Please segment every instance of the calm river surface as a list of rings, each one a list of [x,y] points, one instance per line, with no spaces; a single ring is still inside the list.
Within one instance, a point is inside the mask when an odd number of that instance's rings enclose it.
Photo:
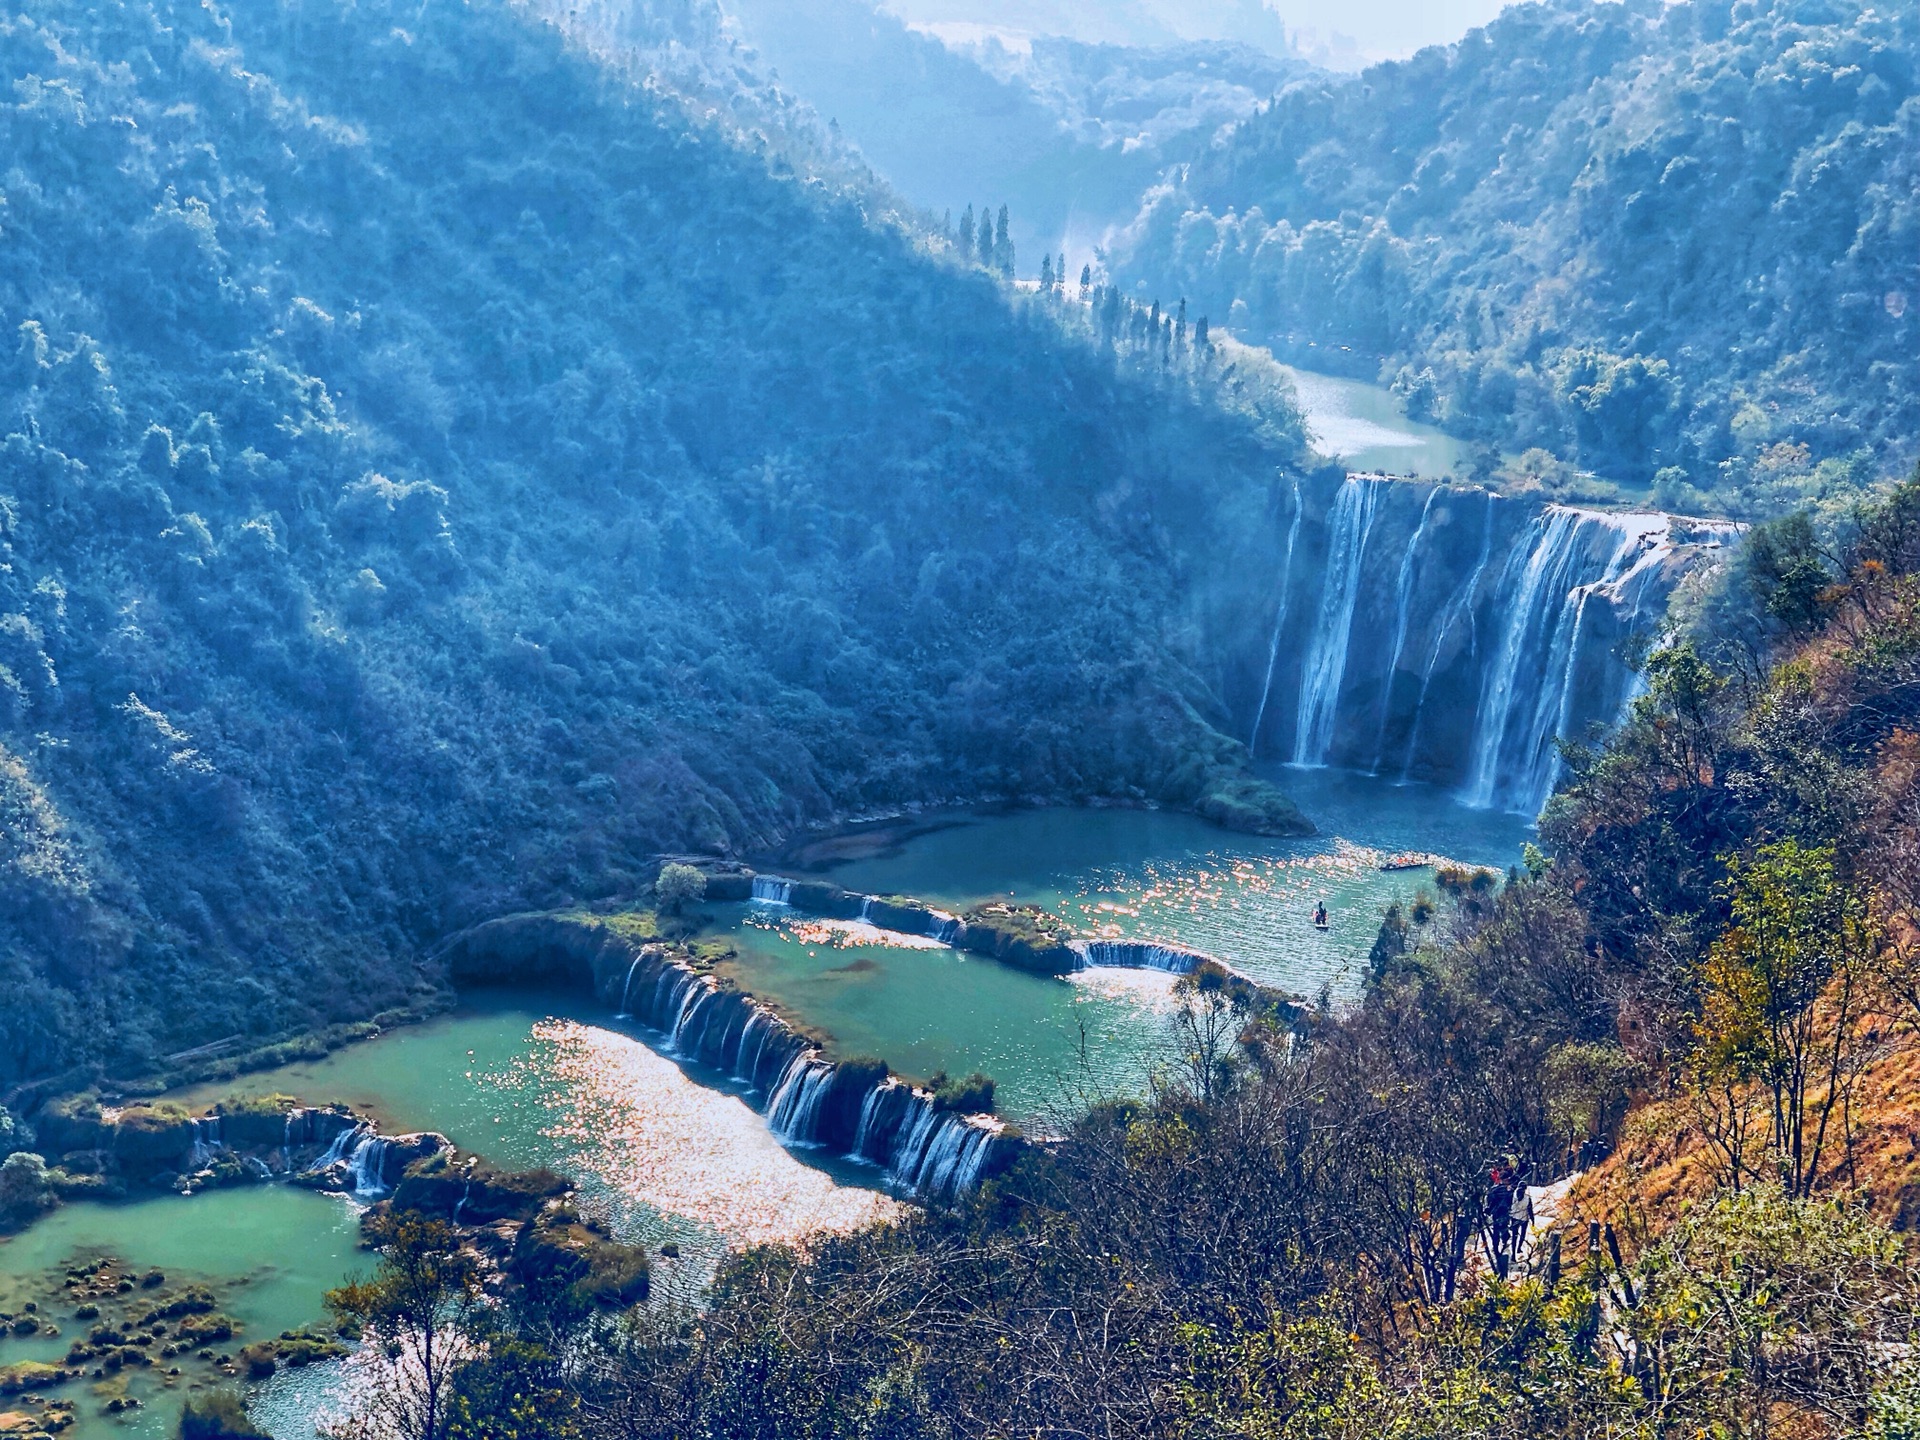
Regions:
[[[1316,449],[1356,471],[1376,471],[1434,479],[1465,474],[1466,444],[1434,427],[1409,420],[1392,392],[1385,387],[1282,365],[1293,384]]]

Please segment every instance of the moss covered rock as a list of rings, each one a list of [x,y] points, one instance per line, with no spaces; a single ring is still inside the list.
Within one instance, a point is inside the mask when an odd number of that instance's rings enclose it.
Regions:
[[[35,1361],[26,1361],[0,1367],[0,1395],[13,1395],[56,1387],[76,1377],[78,1372],[61,1365]]]
[[[1194,801],[1192,807],[1195,813],[1225,828],[1245,833],[1267,836],[1302,836],[1314,834],[1316,828],[1292,800],[1274,786],[1251,775],[1242,773],[1225,775],[1213,779]]]
[[[645,1248],[617,1243],[599,1223],[583,1218],[571,1205],[551,1204],[523,1228],[512,1255],[511,1271],[515,1279],[532,1290],[550,1294],[559,1289],[567,1289],[578,1303],[609,1308],[625,1308],[648,1297],[650,1275]]]

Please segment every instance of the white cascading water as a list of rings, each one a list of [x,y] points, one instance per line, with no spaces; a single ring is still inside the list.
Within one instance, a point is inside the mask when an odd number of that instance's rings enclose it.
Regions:
[[[1475,564],[1463,583],[1450,600],[1437,627],[1422,674],[1422,681],[1409,727],[1409,736],[1401,771],[1403,782],[1410,774],[1419,737],[1421,720],[1439,656],[1447,638],[1463,615],[1473,625],[1473,609],[1481,581],[1491,559],[1494,515],[1497,496],[1487,491],[1481,544]]]
[[[1500,803],[1521,813],[1536,814],[1556,781],[1560,760],[1555,742],[1570,717],[1578,640],[1588,598],[1612,590],[1629,571],[1653,572],[1635,565],[1669,528],[1666,516],[1620,515],[1553,506],[1533,522],[1532,543],[1515,549],[1497,593],[1507,622],[1498,652],[1483,684],[1472,750],[1472,766],[1462,795],[1466,803],[1484,809]],[[1611,540],[1594,574],[1596,541]]]
[[[620,1002],[616,1019],[632,1019],[629,1005],[630,992],[634,975],[644,957],[637,953],[626,974],[622,989]]]
[[[1416,562],[1434,505],[1444,488],[1436,484],[1430,491],[1421,512],[1418,523],[1402,559],[1396,583],[1395,626],[1384,679],[1371,769],[1376,775],[1380,771],[1386,729],[1392,706],[1394,681],[1405,642],[1409,621],[1409,612]]]
[[[1178,947],[1148,942],[1120,941],[1090,941],[1079,947],[1086,967],[1097,968],[1119,968],[1150,969],[1176,974],[1189,974],[1208,959],[1205,955]]]
[[[317,1171],[346,1160],[353,1149],[369,1133],[369,1128],[363,1124],[356,1124],[338,1132],[326,1151],[321,1155],[312,1168]]]
[[[981,1169],[995,1137],[994,1129],[958,1115],[940,1115],[922,1096],[923,1110],[916,1116],[896,1154],[890,1173],[895,1182],[907,1191],[930,1200],[953,1199],[977,1186]]]
[[[736,1075],[747,1084],[752,1084],[771,1029],[766,1012],[755,1006],[751,1011],[743,1029],[735,1065]]]
[[[191,1132],[191,1165],[197,1170],[210,1165],[217,1151],[223,1148],[222,1131],[222,1117],[215,1115],[190,1120]]]
[[[1292,483],[1293,515],[1288,531],[1280,576],[1278,604],[1263,687],[1249,739],[1249,753],[1252,758],[1257,752],[1257,742],[1270,696],[1288,609],[1292,565],[1304,508],[1298,477]]]
[[[677,1042],[677,1037],[682,1033],[690,1010],[703,995],[704,989],[698,976],[683,970],[675,970],[674,988],[669,995],[669,1004],[674,1007],[674,1019],[671,1025],[660,1027],[668,1038],[670,1047]]]
[[[1664,516],[1628,514],[1601,517],[1620,536],[1600,578],[1574,589],[1562,609],[1550,651],[1547,678],[1558,678],[1556,691],[1543,691],[1535,703],[1533,752],[1522,757],[1521,773],[1526,779],[1523,804],[1537,814],[1556,784],[1564,763],[1556,739],[1571,735],[1580,639],[1589,600],[1599,594],[1627,611],[1629,628],[1642,614],[1645,582],[1656,576],[1673,550],[1669,523]]]
[[[889,1092],[902,1087],[897,1080],[889,1079],[872,1088],[863,1103],[850,1158],[863,1161],[868,1158],[865,1153],[873,1123]]]
[[[685,1056],[690,1054],[686,1042],[694,1030],[695,1024],[713,1000],[717,992],[709,986],[696,981],[688,986],[686,996],[669,1036],[669,1048],[677,1054]]]
[[[779,877],[755,875],[752,885],[752,900],[764,903],[783,905],[790,903],[790,896],[793,882]]]
[[[802,1052],[794,1057],[773,1093],[767,1113],[770,1128],[780,1138],[790,1144],[803,1145],[814,1143],[819,1109],[832,1078],[834,1067],[811,1052]]]
[[[955,1198],[978,1188],[982,1171],[991,1152],[996,1132],[980,1126],[969,1126],[972,1133],[962,1150],[951,1178],[949,1194]]]
[[[389,1188],[384,1181],[385,1163],[391,1142],[369,1131],[354,1147],[349,1165],[351,1187],[355,1196],[376,1196],[385,1194]]]
[[[890,1177],[896,1185],[909,1191],[917,1190],[920,1172],[925,1162],[929,1146],[942,1118],[928,1095],[917,1093],[913,1097],[910,1117],[902,1123],[894,1144],[888,1167]]]
[[[927,937],[945,944],[953,944],[961,927],[960,917],[938,911],[931,911],[926,933]]]
[[[1293,755],[1294,765],[1316,767],[1324,765],[1332,739],[1347,662],[1354,613],[1362,581],[1362,568],[1375,514],[1379,487],[1393,482],[1351,475],[1342,485],[1329,520],[1329,539],[1325,587],[1312,641],[1302,673]]]
[[[653,1018],[665,1014],[672,996],[677,993],[676,987],[685,981],[687,972],[675,966],[664,966],[656,982],[648,1010],[644,1016],[638,1017],[650,1024],[655,1023]]]

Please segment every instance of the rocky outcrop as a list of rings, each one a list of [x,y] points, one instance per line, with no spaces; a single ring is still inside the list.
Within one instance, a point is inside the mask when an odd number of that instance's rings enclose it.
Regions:
[[[438,1152],[405,1167],[391,1195],[392,1208],[410,1210],[465,1225],[486,1225],[504,1221],[521,1222],[529,1220],[549,1202],[570,1192],[571,1182],[548,1169],[523,1172],[501,1171],[472,1156],[462,1164],[451,1149]]]
[[[968,912],[952,943],[966,952],[990,957],[1016,968],[1041,975],[1062,975],[1083,968],[1085,958],[1073,947],[1071,931],[1051,916],[1030,907],[995,905]]]

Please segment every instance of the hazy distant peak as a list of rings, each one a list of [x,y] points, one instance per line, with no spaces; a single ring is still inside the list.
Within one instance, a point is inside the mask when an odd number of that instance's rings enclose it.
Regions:
[[[1009,50],[1021,50],[1032,36],[1056,36],[1092,43],[1156,46],[1190,40],[1233,40],[1255,45],[1275,56],[1304,59],[1327,68],[1349,72],[1381,60],[1402,58],[1425,46],[1454,41],[1504,10],[1509,0],[1090,0],[880,0],[887,11],[949,43],[970,44],[997,35]]]

